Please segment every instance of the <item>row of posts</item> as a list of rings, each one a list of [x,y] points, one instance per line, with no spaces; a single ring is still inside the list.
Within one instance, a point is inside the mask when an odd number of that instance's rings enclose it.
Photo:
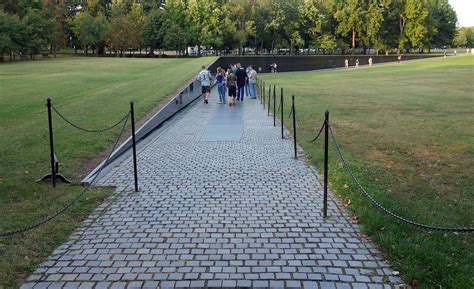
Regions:
[[[54,137],[52,117],[52,103],[50,97],[47,100],[48,121],[49,135],[50,147],[51,169],[51,184],[55,189],[56,185],[56,181],[57,177],[56,172],[56,164],[54,142]],[[130,103],[130,114],[132,133],[132,144],[133,162],[134,180],[134,184],[135,192],[138,192],[138,182],[137,165],[136,142],[135,124],[134,109],[134,103],[132,100]],[[104,167],[108,164],[104,162],[103,167]],[[99,173],[100,171],[96,172]]]
[[[324,143],[324,182],[323,186],[324,190],[323,201],[323,215],[325,219],[327,216],[328,204],[328,169],[329,147],[329,111],[325,110],[324,127],[324,134],[325,138]],[[276,127],[276,86],[268,85],[268,94],[266,88],[267,86],[264,80],[260,79],[257,84],[258,86],[258,92],[257,94],[264,109],[267,108],[267,115],[270,116],[271,98],[273,98],[273,123]],[[291,107],[291,111],[293,131],[293,140],[294,158],[298,160],[297,147],[297,135],[296,116],[295,95],[292,95]],[[281,126],[281,138],[285,139],[284,130],[284,91],[282,86],[280,92],[280,112],[281,116],[280,120]]]

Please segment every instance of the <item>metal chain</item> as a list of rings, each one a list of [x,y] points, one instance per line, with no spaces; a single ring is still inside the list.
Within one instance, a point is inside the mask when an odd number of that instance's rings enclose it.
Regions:
[[[81,127],[75,124],[71,121],[68,119],[61,113],[52,105],[51,107],[58,115],[61,118],[70,125],[75,128],[85,132],[96,133],[104,132],[112,129],[116,127],[124,121],[129,115],[129,112],[116,123],[108,127],[101,129],[94,130]]]
[[[115,150],[125,130],[129,119],[130,113],[129,111],[126,118],[123,126],[119,135],[116,140],[112,149],[108,155],[105,161],[96,174],[90,183],[71,201],[62,208],[52,215],[49,216],[40,221],[30,225],[20,228],[14,230],[6,231],[0,231],[0,237],[6,237],[11,236],[32,230],[45,224],[49,222],[65,212],[75,204],[79,201],[79,200],[90,188],[100,174],[102,170],[108,163],[112,154]]]
[[[295,114],[295,121],[296,127],[300,128],[299,127],[298,116],[294,110],[294,109],[293,105],[291,109],[290,108],[290,113],[288,117],[289,118],[291,118],[293,114],[294,112]]]
[[[324,121],[317,135],[314,139],[309,141],[310,142],[315,142],[321,135],[326,124],[326,121]]]
[[[344,157],[336,140],[336,138],[331,126],[329,122],[328,125],[331,135],[332,140],[337,152],[345,167],[347,171],[359,189],[363,194],[372,204],[375,207],[391,218],[397,221],[430,231],[448,232],[469,233],[474,232],[474,227],[443,227],[431,225],[422,224],[405,218],[400,216],[379,204],[363,187],[357,179],[349,166],[348,162]]]

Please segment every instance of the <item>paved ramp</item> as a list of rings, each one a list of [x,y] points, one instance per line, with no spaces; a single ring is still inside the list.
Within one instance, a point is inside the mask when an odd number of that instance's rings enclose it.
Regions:
[[[249,99],[232,107],[217,104],[217,97],[214,90],[209,105],[199,103],[177,118],[152,141],[139,151],[139,182],[141,191],[134,194],[131,159],[126,159],[101,180],[102,184],[117,186],[116,193],[84,222],[84,226],[73,234],[70,240],[58,248],[28,279],[22,288],[107,288],[208,287],[339,288],[394,288],[400,282],[371,242],[360,235],[358,225],[351,224],[346,213],[331,196],[329,206],[329,220],[322,219],[322,188],[319,176],[304,160],[293,160],[292,141],[280,139],[280,128],[273,127],[273,121],[257,101]]]

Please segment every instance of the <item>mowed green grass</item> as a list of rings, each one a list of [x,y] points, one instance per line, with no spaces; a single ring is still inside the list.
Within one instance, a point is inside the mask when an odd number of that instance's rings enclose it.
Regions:
[[[134,98],[137,120],[142,117],[189,80],[194,77],[203,65],[211,63],[215,58],[181,59],[129,59],[72,57],[52,60],[21,62],[0,64],[0,231],[9,230],[31,224],[55,212],[80,192],[81,185],[60,185],[54,190],[47,184],[36,184],[35,180],[49,171],[49,145],[46,106],[46,97],[51,97],[54,105],[70,119],[87,128],[103,128],[117,121],[128,112],[130,99]],[[0,238],[0,287],[16,287],[52,250],[66,239],[70,233],[112,190],[101,189],[88,192],[75,207],[54,221],[36,230],[8,238]],[[84,133],[70,127],[54,115],[56,151],[61,163],[60,172],[76,180],[85,161],[110,148],[120,130],[120,126],[109,132],[100,134]]]
[[[322,123],[325,109],[329,109],[332,126],[343,151],[357,177],[373,196],[388,208],[404,217],[423,223],[444,226],[474,226],[474,56],[452,57],[391,64],[356,69],[290,73],[262,76],[267,84],[276,84],[285,88],[287,115],[291,93],[296,96],[299,142],[313,163],[322,171],[323,165],[323,139],[313,144],[307,141],[315,136]],[[331,145],[329,175],[331,188],[338,194],[358,217],[363,229],[381,247],[396,269],[400,271],[407,283],[424,288],[474,288],[474,238],[473,234],[432,233],[393,221],[371,206],[358,190],[344,169]],[[288,118],[286,124],[291,126]]]

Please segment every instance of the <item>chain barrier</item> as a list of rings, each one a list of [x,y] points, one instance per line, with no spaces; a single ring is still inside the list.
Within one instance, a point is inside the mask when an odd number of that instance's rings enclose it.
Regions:
[[[52,108],[54,112],[56,112],[60,118],[73,127],[80,130],[85,132],[96,133],[104,132],[112,129],[116,127],[120,124],[128,117],[129,117],[129,112],[116,123],[108,127],[101,129],[93,130],[95,129],[89,129],[81,127],[80,126],[75,124],[67,118],[54,107],[56,106],[51,105]]]
[[[76,203],[77,203],[82,196],[87,192],[100,174],[102,170],[108,163],[112,154],[115,150],[125,130],[130,116],[130,111],[124,120],[123,126],[116,140],[112,149],[108,155],[105,161],[96,174],[90,183],[88,183],[84,189],[72,200],[68,203],[61,209],[52,215],[49,216],[40,221],[30,225],[20,228],[14,230],[6,231],[0,231],[0,237],[7,237],[15,235],[29,231],[37,228],[51,221],[60,215],[64,213]]]
[[[351,169],[347,161],[344,157],[338,144],[334,133],[332,127],[330,123],[328,123],[328,126],[334,146],[347,171],[359,189],[363,194],[371,203],[375,207],[380,210],[386,215],[395,220],[399,222],[407,224],[430,231],[446,232],[469,233],[474,232],[474,227],[444,227],[429,225],[424,224],[413,221],[400,216],[388,209],[384,207],[375,200],[364,188],[357,179]]]
[[[300,128],[298,127],[300,127],[298,120],[298,114],[295,113],[295,119],[296,127]],[[294,112],[293,106],[290,110],[290,114],[289,114],[288,118],[291,118]]]
[[[322,125],[317,135],[314,139],[313,139],[308,142],[316,142],[314,141],[318,140],[322,133],[326,124],[325,120],[322,124]]]

